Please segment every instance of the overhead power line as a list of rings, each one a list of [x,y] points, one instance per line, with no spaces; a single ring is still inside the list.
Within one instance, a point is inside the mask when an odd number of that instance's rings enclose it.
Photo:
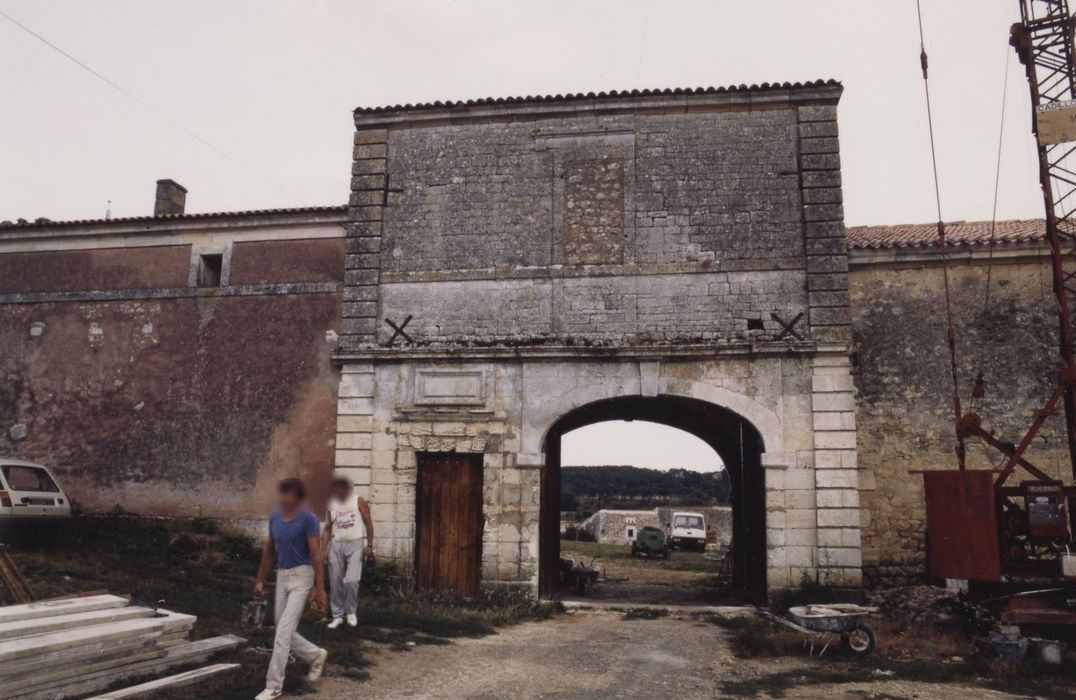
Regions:
[[[179,123],[162,110],[145,101],[34,30],[0,9],[0,16],[107,85],[139,105],[181,132],[215,153],[248,172],[266,184],[299,203],[302,202],[296,195],[274,182],[266,178],[250,166],[229,154],[203,137]]]

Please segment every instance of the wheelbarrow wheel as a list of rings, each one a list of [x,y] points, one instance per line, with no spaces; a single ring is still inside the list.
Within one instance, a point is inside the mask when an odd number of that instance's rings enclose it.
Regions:
[[[848,654],[859,657],[865,657],[871,654],[875,648],[876,644],[876,636],[874,630],[868,625],[861,623],[857,623],[854,628],[842,636],[842,647]]]

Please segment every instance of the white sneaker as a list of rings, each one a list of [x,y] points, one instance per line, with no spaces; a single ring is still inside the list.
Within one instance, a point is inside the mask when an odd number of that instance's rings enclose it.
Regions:
[[[306,677],[306,682],[314,683],[320,680],[323,674],[328,654],[327,650],[320,649],[315,659],[311,662],[308,673]]]
[[[344,618],[334,618],[327,626],[328,629],[336,629],[340,627],[344,622]]]
[[[357,627],[358,621],[355,613],[347,615],[347,622],[348,626],[353,627]]]
[[[256,696],[255,700],[276,700],[282,696],[282,690],[273,690],[266,688],[261,693]]]

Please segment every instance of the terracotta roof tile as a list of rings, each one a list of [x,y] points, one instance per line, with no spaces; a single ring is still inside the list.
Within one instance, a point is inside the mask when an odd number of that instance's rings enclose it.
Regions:
[[[279,215],[318,214],[345,214],[348,208],[342,204],[334,206],[319,206],[264,209],[224,212],[189,213],[172,215],[156,216],[121,217],[93,219],[55,221],[44,218],[31,221],[24,220],[0,222],[0,231],[11,229],[29,229],[54,228],[109,224],[156,223],[167,221],[184,221],[207,220]]]
[[[738,93],[829,87],[841,87],[841,82],[832,79],[820,80],[804,82],[764,83],[759,84],[712,87],[619,90],[569,94],[505,97],[496,98],[492,97],[455,101],[451,100],[389,106],[361,107],[354,110],[356,114],[363,114],[438,109],[454,109],[475,106],[547,103],[589,99],[597,99]]]
[[[1009,244],[1043,239],[1045,235],[1045,222],[1041,220],[1006,220],[996,222],[996,227],[989,221],[966,222],[962,221],[946,223],[946,240],[948,245],[956,246],[983,245],[990,243],[992,230],[995,244]],[[937,245],[937,223],[849,227],[846,232],[849,248],[860,249],[931,247]]]

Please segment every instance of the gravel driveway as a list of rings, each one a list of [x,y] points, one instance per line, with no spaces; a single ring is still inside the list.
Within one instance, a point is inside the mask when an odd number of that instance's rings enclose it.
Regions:
[[[337,699],[366,698],[653,698],[660,697],[695,698],[725,697],[724,684],[729,681],[751,681],[777,674],[789,675],[809,664],[825,663],[802,659],[740,660],[731,653],[725,631],[711,624],[674,617],[626,620],[621,613],[608,610],[576,610],[548,621],[517,625],[481,639],[465,639],[446,646],[418,646],[408,653],[385,649],[376,654],[369,681],[360,683],[326,676],[316,697]],[[1016,697],[984,689],[883,679],[876,682],[798,686],[786,691],[787,697],[808,698],[878,697],[897,698],[946,698],[976,700]]]

